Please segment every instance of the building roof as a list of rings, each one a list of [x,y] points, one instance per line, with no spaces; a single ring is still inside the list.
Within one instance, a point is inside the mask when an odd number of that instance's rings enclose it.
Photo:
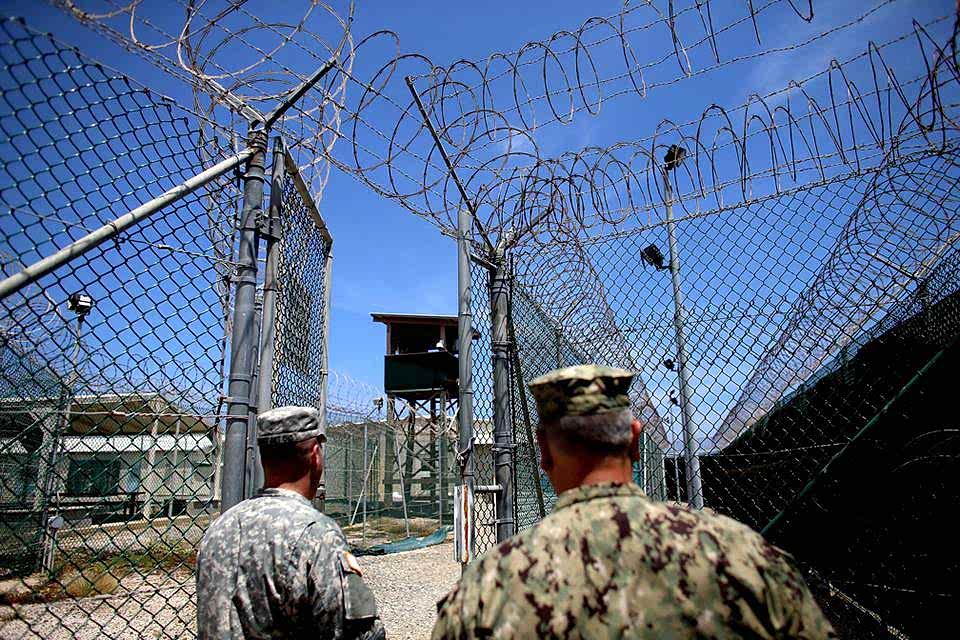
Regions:
[[[159,452],[170,452],[177,451],[182,452],[209,451],[213,449],[213,443],[207,435],[186,433],[178,436],[166,434],[153,437],[149,435],[122,435],[106,436],[92,435],[63,437],[61,446],[65,452],[79,454],[103,454],[137,452],[142,453],[152,450]]]
[[[96,433],[102,435],[117,433],[140,433],[154,429],[160,433],[181,432],[205,432],[214,429],[212,422],[204,417],[182,409],[173,401],[156,392],[132,392],[93,394],[79,394],[71,397],[70,416],[70,430],[75,433]],[[61,397],[0,397],[0,408],[5,413],[11,415],[21,414],[50,415],[62,401]],[[37,418],[27,418],[31,421]]]
[[[151,450],[158,452],[194,452],[198,451],[209,452],[215,447],[212,441],[206,434],[188,434],[178,435],[159,435],[155,437],[148,435],[124,435],[104,436],[96,435],[66,436],[61,439],[61,447],[64,452],[74,454],[110,454],[136,452],[145,453]],[[31,455],[18,438],[0,438],[0,455]]]
[[[459,318],[455,315],[438,315],[399,313],[373,312],[371,315],[373,321],[388,324],[398,324],[402,323],[456,325]]]

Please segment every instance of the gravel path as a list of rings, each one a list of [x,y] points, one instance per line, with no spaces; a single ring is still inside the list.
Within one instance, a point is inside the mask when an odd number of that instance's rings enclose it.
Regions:
[[[192,575],[187,571],[179,570],[172,575],[154,574],[143,577],[132,575],[121,580],[121,589],[127,593],[34,605],[0,606],[0,640],[18,640],[25,638],[64,640],[71,638],[90,640],[102,638],[130,640],[142,638],[189,638],[195,636],[194,587]],[[410,552],[359,558],[365,579],[374,592],[389,638],[398,640],[429,638],[435,617],[436,602],[447,593],[459,577],[459,565],[454,561],[452,543],[446,543]]]
[[[452,541],[443,544],[408,552],[379,556],[368,556],[359,558],[364,574],[364,579],[374,592],[388,638],[395,640],[401,640],[429,638],[436,616],[436,602],[450,590],[459,578],[460,574],[459,564],[454,560]]]

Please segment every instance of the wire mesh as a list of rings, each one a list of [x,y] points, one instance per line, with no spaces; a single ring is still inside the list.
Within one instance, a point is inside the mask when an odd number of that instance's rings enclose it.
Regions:
[[[240,193],[230,176],[223,176],[166,208],[163,212],[91,250],[2,301],[0,409],[0,573],[8,586],[3,597],[10,609],[0,623],[3,637],[98,637],[128,634],[179,637],[194,628],[192,571],[196,545],[218,507],[221,406],[227,312],[230,305],[234,219]],[[190,112],[11,19],[0,22],[0,57],[7,72],[0,102],[2,185],[2,271],[6,277],[231,155],[229,136],[200,124]]]
[[[515,281],[512,289],[511,308],[511,321],[514,328],[513,347],[517,357],[513,360],[514,366],[513,410],[514,440],[516,447],[515,476],[517,521],[518,529],[522,529],[536,522],[552,510],[557,497],[540,467],[540,458],[534,435],[539,419],[536,404],[526,383],[554,369],[595,362],[598,358],[592,356],[596,345],[577,344],[578,340],[569,338],[563,327],[547,314],[519,282]],[[665,499],[665,486],[663,453],[652,437],[644,433],[641,440],[641,457],[634,469],[635,481],[654,499]],[[640,395],[635,387],[633,395]]]
[[[420,407],[413,407],[396,398],[385,398],[382,393],[340,374],[327,407],[327,442],[325,449],[324,490],[319,506],[325,513],[336,520],[358,553],[384,553],[384,544],[435,534],[443,538],[453,521],[452,491],[457,473],[452,442],[456,435],[449,409],[441,410],[442,398],[436,398],[433,413]]]
[[[491,341],[491,308],[490,271],[484,266],[471,261],[471,295],[474,331],[477,338],[473,341],[472,359],[474,392],[473,457],[475,487],[495,487],[493,448],[493,357]],[[477,490],[474,497],[474,553],[478,556],[497,544],[495,527],[496,513],[495,503],[496,492]]]
[[[262,20],[243,2],[169,12],[137,3],[103,12],[64,5],[78,19],[197,89],[197,107],[227,106],[229,123],[253,116],[330,54],[340,59],[335,73],[280,125],[304,142],[301,161],[315,194],[324,186],[328,161],[449,232],[463,194],[449,183],[460,170],[475,208],[480,247],[508,249],[513,259],[510,400],[518,525],[531,525],[550,505],[529,430],[538,418],[523,383],[554,366],[594,360],[639,371],[630,397],[645,427],[644,457],[635,474],[653,497],[698,501],[759,528],[798,557],[832,620],[851,637],[931,636],[945,621],[960,562],[937,516],[956,499],[956,429],[944,401],[956,367],[956,91],[956,15],[931,15],[889,40],[869,43],[792,82],[728,109],[712,104],[691,119],[662,120],[648,136],[546,157],[536,140],[585,114],[598,115],[601,100],[646,94],[748,60],[781,61],[784,53],[816,46],[895,6],[893,0],[856,8],[843,24],[826,23],[804,37],[782,29],[761,49],[761,25],[813,20],[795,1],[773,0],[712,15],[710,3],[630,6],[511,52],[442,67],[401,51],[394,33],[381,29],[356,46],[368,55],[388,43],[383,65],[374,54],[368,82],[357,77],[348,22],[328,7],[291,10],[288,28]],[[166,437],[167,417],[191,414],[217,442],[237,189],[223,178],[110,246],[103,246],[5,301],[2,387],[12,402],[4,428],[3,486],[21,497],[1,528],[14,574],[56,556],[61,500],[55,479],[83,491],[104,492],[138,475],[124,457],[60,472],[69,428],[93,437]],[[62,48],[6,22],[3,58],[11,79],[2,96],[5,175],[4,274],[29,262],[224,156],[230,135]],[[331,505],[391,517],[395,480],[414,481],[413,469],[431,468],[430,439],[408,446],[410,431],[369,412],[365,402],[325,410],[335,441],[328,442]],[[191,587],[165,583],[139,567],[116,580],[122,592],[140,575],[142,584],[122,599],[70,601],[73,609],[15,608],[11,634],[55,635],[80,608],[80,635],[180,634],[190,614],[155,602],[158,593],[175,606]],[[478,554],[495,544],[492,365],[488,271],[473,269],[475,418],[476,516]],[[302,341],[302,331],[277,330],[276,400],[312,404],[323,391],[325,353]],[[127,540],[93,518],[128,511],[156,524],[165,487],[146,480],[147,499],[97,496],[96,508],[73,502],[91,516],[83,540]],[[118,577],[111,568],[40,576],[26,599]],[[403,81],[411,67],[439,136],[452,152],[452,171],[440,161]],[[277,302],[293,328],[316,328],[316,302],[292,297]],[[62,309],[67,294],[91,289],[99,305],[80,321]],[[167,453],[133,438],[124,445],[151,470]],[[300,276],[288,258],[284,276],[293,290],[321,291],[316,275]],[[310,15],[334,15],[318,50],[299,56],[314,35]],[[665,182],[663,152],[676,143],[689,153]],[[346,154],[332,156],[342,114],[351,126]],[[305,226],[290,255],[314,244]],[[187,460],[186,445],[176,445],[176,466]],[[252,58],[248,66],[229,58],[234,50]],[[650,43],[653,55],[638,58],[639,42]],[[179,522],[169,499],[166,528]],[[390,438],[398,473],[390,480]]]
[[[950,585],[960,567],[956,554],[939,555],[941,536],[933,531],[942,502],[956,499],[957,442],[949,408],[935,399],[949,386],[960,327],[958,172],[954,145],[894,159],[877,171],[858,174],[790,194],[603,238],[521,246],[514,254],[517,274],[512,307],[518,353],[525,381],[556,365],[591,360],[634,369],[663,433],[651,434],[638,477],[655,497],[692,502],[687,481],[692,468],[684,461],[677,322],[686,330],[686,362],[692,383],[690,424],[706,506],[749,524],[795,555],[808,572],[820,601],[839,629],[852,637],[924,637],[946,614]],[[519,521],[529,524],[537,477],[521,452],[517,461]],[[559,255],[577,256],[577,265],[587,265],[598,296],[566,296],[565,283],[580,278]],[[678,251],[675,273],[668,258],[672,225]],[[683,290],[683,305],[673,296],[673,275]],[[650,247],[662,248],[659,268]],[[517,430],[522,453],[524,430]]]
[[[330,254],[332,250],[332,240],[310,196],[297,178],[295,165],[288,163],[289,168],[284,175],[279,216],[279,233],[277,252],[276,283],[277,288],[275,349],[271,405],[276,406],[296,405],[321,408],[328,367],[327,349]]]

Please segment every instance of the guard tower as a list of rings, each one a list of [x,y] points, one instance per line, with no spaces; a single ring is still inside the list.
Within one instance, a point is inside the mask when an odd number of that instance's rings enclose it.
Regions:
[[[451,443],[456,441],[455,428],[448,427],[457,409],[458,397],[457,316],[378,313],[371,313],[372,319],[386,325],[386,352],[384,366],[384,387],[387,398],[387,420],[392,429],[388,430],[385,445],[387,449],[397,452],[398,467],[402,469],[402,479],[395,478],[393,468],[384,470],[384,497],[390,507],[396,484],[401,484],[405,502],[412,515],[431,515],[436,513],[441,525],[445,518],[452,520],[448,481],[452,476]],[[395,440],[398,436],[404,439],[402,443]]]

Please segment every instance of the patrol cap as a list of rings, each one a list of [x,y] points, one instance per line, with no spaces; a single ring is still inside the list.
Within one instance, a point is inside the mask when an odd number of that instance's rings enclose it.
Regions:
[[[537,403],[538,411],[542,422],[554,421],[565,416],[586,416],[627,409],[631,407],[628,392],[635,373],[617,368],[593,364],[587,364],[557,369],[533,380],[528,385]]]
[[[261,445],[273,445],[294,443],[317,437],[325,440],[325,431],[320,421],[319,411],[311,407],[286,406],[268,410],[258,416],[258,429],[257,442]]]

